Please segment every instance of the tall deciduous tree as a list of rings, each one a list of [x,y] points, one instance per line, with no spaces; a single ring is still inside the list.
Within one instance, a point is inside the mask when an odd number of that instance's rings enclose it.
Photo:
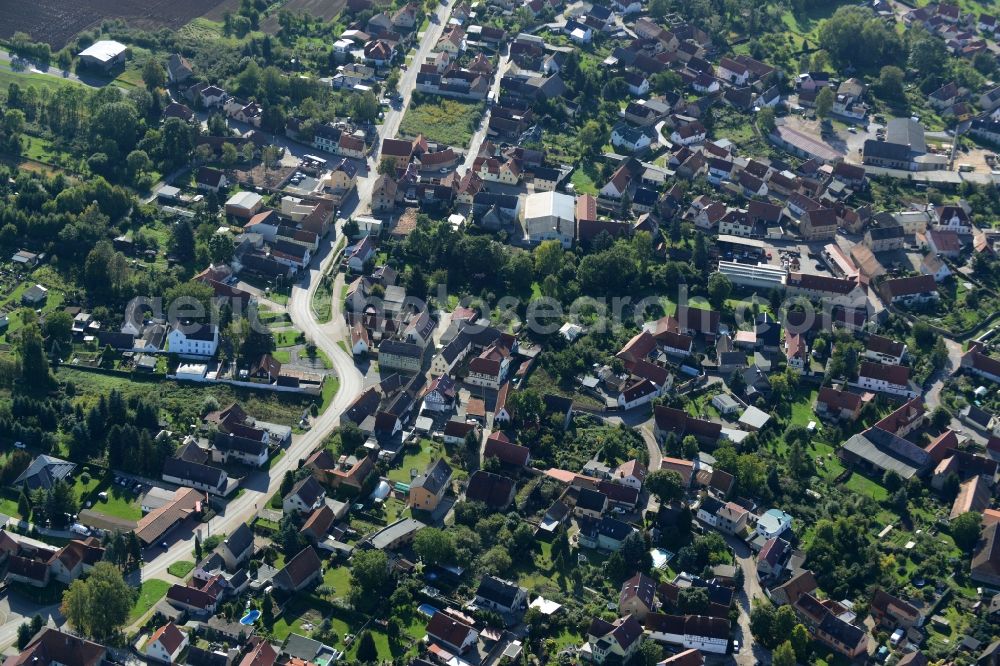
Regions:
[[[100,562],[95,565],[88,578],[75,580],[64,593],[61,607],[61,611],[71,626],[79,632],[100,641],[111,637],[125,625],[137,595],[137,591],[125,582],[120,571],[111,562]]]

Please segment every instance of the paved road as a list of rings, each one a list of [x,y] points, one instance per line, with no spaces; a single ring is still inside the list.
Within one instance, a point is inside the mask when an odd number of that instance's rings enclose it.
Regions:
[[[472,169],[473,164],[487,136],[491,111],[489,107],[481,119],[480,125],[471,138],[464,161],[465,173]],[[494,100],[498,99],[501,80],[510,65],[509,50],[507,54],[502,55],[498,62],[495,78],[491,87],[489,98]]]
[[[959,369],[963,352],[961,344],[949,338],[943,338],[948,352],[948,360],[946,366],[932,375],[933,382],[925,394],[925,401],[929,410],[932,410],[941,405],[940,395],[944,384],[951,375]]]
[[[24,66],[23,71],[26,73],[35,73],[42,74],[65,80],[74,81],[81,84],[93,87],[100,87],[94,83],[86,81],[82,79],[74,73],[43,65],[21,58],[1,49],[0,52],[0,62],[11,63],[13,68],[14,62]]]
[[[310,431],[294,438],[284,456],[266,473],[255,474],[247,480],[247,490],[227,505],[225,512],[212,520],[205,534],[229,533],[240,524],[249,520],[278,488],[285,471],[296,468],[300,461],[321,445],[338,423],[340,415],[363,389],[364,378],[349,355],[336,342],[343,338],[344,328],[340,299],[334,297],[332,321],[323,325],[314,318],[311,306],[313,294],[321,282],[321,275],[331,267],[335,239],[339,238],[343,224],[353,212],[364,212],[369,210],[373,177],[359,179],[357,200],[347,204],[338,217],[336,232],[324,242],[322,250],[316,255],[308,272],[293,288],[287,308],[294,324],[329,356],[341,385],[332,403],[322,414],[314,419]],[[400,79],[399,91],[403,98],[402,104],[386,113],[380,132],[380,137],[394,137],[412,96],[420,63],[429,55],[442,33],[455,1],[450,0],[437,8],[438,22],[431,22],[421,41],[411,64]],[[177,560],[190,559],[194,540],[192,535],[173,544],[169,549],[143,568],[142,579],[165,576],[167,567]],[[377,151],[372,163],[377,164]]]
[[[723,535],[729,546],[733,549],[737,564],[741,568],[744,578],[744,586],[738,596],[737,602],[739,610],[739,616],[738,620],[739,632],[738,636],[742,646],[739,654],[735,655],[735,663],[741,666],[751,666],[770,663],[770,653],[755,644],[750,628],[749,614],[753,600],[759,598],[766,598],[764,592],[759,583],[754,554],[744,541],[730,535]]]

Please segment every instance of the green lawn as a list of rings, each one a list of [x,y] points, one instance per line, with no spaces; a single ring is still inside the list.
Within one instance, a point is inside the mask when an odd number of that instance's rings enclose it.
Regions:
[[[4,62],[0,64],[0,88],[6,90],[11,82],[16,82],[20,85],[44,88],[54,91],[66,86],[77,86],[84,85],[75,81],[45,74],[30,72],[15,71],[11,68],[10,63]]]
[[[811,421],[818,421],[813,410],[813,406],[817,398],[818,394],[818,390],[811,390],[808,394],[801,391],[797,394],[796,399],[791,405],[791,424],[806,426]]]
[[[279,348],[295,346],[300,343],[301,332],[293,329],[285,330],[276,331],[273,333],[275,345]]]
[[[134,622],[140,618],[152,608],[166,593],[171,585],[165,581],[157,579],[143,580],[138,597],[129,615],[129,623]]]
[[[439,97],[432,97],[414,94],[409,107],[401,122],[399,133],[404,136],[413,136],[422,135],[429,141],[457,147],[467,147],[475,128],[483,116],[483,107],[481,103],[466,102]]]
[[[287,350],[282,350],[280,349],[275,351],[271,354],[273,358],[283,364],[287,364],[291,362],[291,352]]]
[[[877,501],[883,501],[888,498],[888,492],[884,487],[872,480],[860,474],[855,472],[845,484],[845,487],[851,490],[868,496]]]
[[[195,568],[195,562],[183,560],[174,563],[169,566],[167,570],[170,574],[178,578],[184,578]]]
[[[322,391],[322,402],[321,411],[324,411],[331,403],[339,389],[339,379],[334,376],[328,376],[323,384]]]
[[[350,570],[345,566],[329,567],[324,574],[323,583],[332,589],[334,598],[346,598],[350,590]]]
[[[415,446],[408,446],[400,465],[389,471],[388,476],[389,480],[407,483],[412,481],[411,470],[416,470],[417,474],[421,473],[437,458],[443,455],[442,447],[431,440],[423,439],[419,441],[419,449]]]
[[[577,194],[588,194],[597,195],[599,190],[595,180],[598,176],[597,172],[592,163],[585,163],[574,170],[570,179]]]
[[[108,393],[113,389],[120,390],[126,399],[134,395],[148,397],[159,403],[164,413],[176,423],[185,426],[201,416],[202,403],[211,395],[222,408],[238,400],[248,413],[261,420],[291,426],[296,424],[302,412],[313,400],[312,396],[240,389],[220,384],[211,386],[185,384],[166,380],[145,382],[132,381],[128,378],[88,372],[61,366],[55,374],[60,381],[72,381],[76,388],[77,400],[86,407],[97,402],[97,396]]]
[[[112,483],[110,477],[99,488],[95,488],[88,498],[93,502],[92,510],[113,517],[137,521],[142,517],[141,507],[138,496],[130,491]],[[108,493],[108,500],[100,500],[97,496],[100,491]]]

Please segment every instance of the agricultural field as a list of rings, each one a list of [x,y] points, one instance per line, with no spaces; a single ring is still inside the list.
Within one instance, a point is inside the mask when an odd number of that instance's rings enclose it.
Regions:
[[[429,141],[446,145],[462,147],[468,145],[474,130],[482,116],[483,109],[482,104],[448,99],[414,95],[413,100],[402,121],[399,132],[403,136],[413,136],[422,135]]]
[[[289,0],[282,5],[282,9],[294,13],[302,12],[325,21],[332,20],[338,16],[346,4],[346,0]],[[262,22],[261,29],[268,34],[275,34],[278,29],[277,14],[275,13]],[[220,6],[232,5],[239,6],[231,0],[225,0]],[[211,12],[209,16],[222,15],[218,8]]]
[[[35,40],[46,42],[54,49],[61,48],[80,32],[109,19],[122,19],[133,26],[150,29],[164,27],[176,29],[208,11],[215,11],[219,5],[229,5],[229,10],[237,7],[238,3],[228,0],[92,0],[88,2],[68,2],[64,0],[39,0],[29,3],[19,3],[15,12],[10,5],[5,12],[5,19],[0,25],[0,38],[11,38],[15,32],[25,32]]]

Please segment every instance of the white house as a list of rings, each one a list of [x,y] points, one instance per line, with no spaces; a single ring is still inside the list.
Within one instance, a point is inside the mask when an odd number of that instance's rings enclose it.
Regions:
[[[292,489],[283,499],[282,506],[284,514],[297,513],[308,514],[324,505],[326,496],[325,490],[313,476],[307,476],[295,484]]]
[[[673,131],[670,138],[673,143],[687,146],[703,142],[706,137],[706,131],[702,124],[696,121],[682,126]]]
[[[646,616],[645,624],[649,639],[659,642],[683,646],[688,649],[692,649],[719,654],[725,654],[728,648],[730,627],[730,622],[726,619],[695,615],[671,615],[659,613],[651,613]]]
[[[620,410],[629,410],[647,404],[660,395],[660,387],[647,379],[642,379],[631,384],[624,389],[619,395],[617,401]]]
[[[779,536],[792,527],[793,519],[791,515],[779,509],[774,508],[767,511],[759,517],[755,529],[756,534],[760,535],[767,539],[773,538]]]
[[[642,150],[650,146],[656,138],[655,129],[649,126],[637,127],[632,126],[625,123],[618,123],[613,127],[611,135],[611,142],[614,147],[619,148],[623,147],[632,152]]]
[[[911,398],[918,394],[910,387],[909,376],[909,368],[897,365],[888,365],[866,361],[861,364],[857,383],[858,387],[869,390],[903,396]]]
[[[148,658],[163,663],[170,664],[174,663],[189,643],[187,634],[183,632],[171,621],[154,632],[146,644],[145,653]]]
[[[723,57],[720,62],[716,72],[718,78],[736,86],[741,87],[746,85],[750,77],[750,71],[747,66],[728,57]]]
[[[187,357],[199,357],[210,358],[216,354],[219,343],[219,333],[217,325],[211,324],[176,323],[167,337],[169,353]]]

